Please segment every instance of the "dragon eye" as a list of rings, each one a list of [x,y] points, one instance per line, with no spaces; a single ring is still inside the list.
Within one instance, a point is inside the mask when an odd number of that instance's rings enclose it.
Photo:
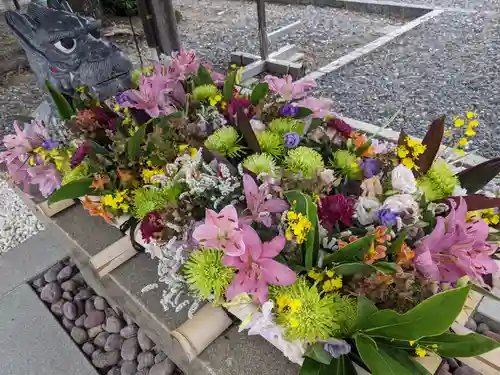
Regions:
[[[96,39],[100,39],[101,38],[100,31],[101,30],[95,29],[89,31],[89,34]]]
[[[54,44],[55,47],[62,52],[68,54],[74,51],[76,47],[76,40],[72,38],[64,38]]]

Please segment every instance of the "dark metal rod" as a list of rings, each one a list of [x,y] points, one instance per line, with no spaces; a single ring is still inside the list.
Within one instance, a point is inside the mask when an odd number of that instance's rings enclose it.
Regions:
[[[268,59],[268,40],[266,27],[265,6],[265,0],[257,0],[257,6],[258,24],[259,34],[260,48],[260,52],[261,60],[264,61]]]

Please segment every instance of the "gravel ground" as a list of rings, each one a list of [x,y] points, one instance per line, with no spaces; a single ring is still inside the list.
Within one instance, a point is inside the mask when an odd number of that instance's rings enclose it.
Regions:
[[[404,129],[407,133],[422,136],[431,120],[443,114],[454,115],[477,105],[482,125],[472,147],[478,148],[478,153],[486,157],[500,156],[500,132],[496,131],[500,110],[500,68],[497,61],[500,50],[500,32],[498,28],[498,13],[446,13],[411,31],[380,49],[337,71],[322,77],[318,82],[320,94],[334,98],[337,110],[347,116],[379,125],[385,124],[401,107],[401,113],[390,126],[395,129]]]
[[[304,24],[301,28],[279,39],[270,46],[271,52],[288,43],[295,43],[306,56],[305,61],[308,68],[312,69],[320,67],[364,44],[369,43],[385,33],[387,27],[401,25],[402,21],[388,18],[373,14],[365,14],[330,8],[322,8],[311,6],[299,6],[266,4],[267,29],[270,32],[299,20]],[[230,53],[236,50],[258,54],[257,19],[255,2],[192,0],[177,0],[173,2],[182,14],[183,20],[179,25],[179,33],[185,47],[195,49],[204,59],[213,63],[215,67],[222,69],[226,67]]]
[[[434,7],[445,8],[456,8],[479,11],[484,10],[496,10],[500,8],[500,3],[496,0],[415,0],[392,0],[393,2],[404,3],[410,4],[414,6],[422,5]]]

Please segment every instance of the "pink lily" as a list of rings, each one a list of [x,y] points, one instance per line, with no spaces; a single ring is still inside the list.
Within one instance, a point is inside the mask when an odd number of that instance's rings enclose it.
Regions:
[[[305,79],[293,82],[291,75],[285,75],[284,78],[279,78],[271,75],[267,75],[264,79],[268,84],[270,90],[280,95],[284,100],[288,101],[302,98],[305,94],[306,91],[317,86],[315,81],[311,79]]]
[[[22,131],[16,121],[14,121],[13,126],[16,134],[5,135],[3,139],[4,146],[10,151],[10,157],[18,157],[40,146],[48,136],[47,131],[43,125],[36,120],[32,120],[31,123],[25,123]]]
[[[304,107],[309,109],[314,112],[308,117],[313,118],[318,118],[322,119],[331,114],[331,108],[333,103],[331,100],[324,98],[317,98],[309,96],[309,97],[304,98],[295,104],[299,107]]]
[[[39,190],[41,194],[45,197],[47,197],[53,193],[56,189],[60,187],[62,181],[62,177],[53,164],[49,164],[45,165],[41,165],[29,168],[27,171],[30,177],[30,183],[34,185],[38,185]]]
[[[450,212],[446,218],[438,217],[436,226],[431,234],[425,237],[417,247],[414,262],[418,270],[425,278],[440,282],[455,282],[463,276],[468,276],[473,280],[482,281],[482,276],[496,272],[498,268],[497,264],[491,257],[496,251],[498,246],[487,242],[488,232],[488,224],[482,220],[466,223],[467,203],[461,198],[458,206],[452,200]]]
[[[234,206],[228,205],[218,213],[210,209],[206,209],[206,214],[205,223],[197,227],[194,231],[192,237],[203,246],[209,248],[219,248],[223,250],[225,254],[232,256],[241,256],[245,251],[245,246],[242,235],[242,232],[238,225],[238,217],[237,212]]]
[[[270,227],[272,223],[272,218],[271,214],[276,213],[280,213],[288,209],[289,207],[288,203],[284,200],[279,198],[267,198],[269,194],[268,184],[262,184],[259,188],[253,178],[249,174],[244,174],[243,179],[244,192],[247,204],[247,210],[251,212],[240,218],[240,223],[245,224],[250,224],[255,221],[261,223],[266,227]]]
[[[266,302],[268,298],[268,285],[290,285],[295,282],[297,276],[295,272],[286,266],[278,262],[273,259],[283,250],[286,240],[283,235],[277,236],[270,241],[263,243],[255,230],[246,224],[243,229],[243,237],[246,249],[245,253],[238,257],[226,255],[222,257],[222,261],[225,266],[238,268],[238,272],[229,286],[226,291],[226,297],[230,300],[240,294],[245,293],[253,294],[254,298],[262,304]]]

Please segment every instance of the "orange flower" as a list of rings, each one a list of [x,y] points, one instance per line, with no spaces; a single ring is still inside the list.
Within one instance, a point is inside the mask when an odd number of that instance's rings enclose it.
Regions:
[[[374,233],[377,244],[384,245],[386,241],[390,241],[392,237],[391,236],[390,234],[386,234],[387,230],[388,229],[384,226],[378,226],[375,230],[375,232]]]
[[[348,240],[349,242],[350,243],[351,243],[359,239],[359,237],[357,236],[351,235]]]
[[[375,243],[376,242],[372,241],[370,249],[368,251],[365,256],[364,263],[367,264],[372,264],[377,260],[385,258],[387,249],[386,247],[381,245],[376,245],[375,247]]]
[[[366,136],[357,132],[351,132],[351,137],[354,143],[355,148],[357,149],[363,146],[367,141],[367,140]],[[361,156],[365,157],[368,156],[372,155],[374,152],[374,148],[370,146]]]
[[[339,247],[340,248],[341,248],[345,247],[348,243],[344,241],[339,239],[337,242],[337,243]]]
[[[112,219],[113,217],[110,213],[106,211],[101,203],[92,201],[88,196],[85,196],[84,199],[83,203],[83,207],[88,210],[91,216],[99,216],[103,217],[105,221],[109,223]]]
[[[396,258],[396,263],[399,265],[406,265],[410,264],[411,260],[415,257],[415,253],[404,241],[400,249],[398,250]]]
[[[99,176],[95,177],[92,184],[89,186],[95,189],[93,190],[104,190],[106,184],[110,182],[109,177],[106,175],[102,176],[102,178],[99,174]]]
[[[124,170],[123,172],[119,167],[117,170],[117,172],[118,176],[121,181],[125,183],[132,181],[134,178],[132,174],[128,171]]]

